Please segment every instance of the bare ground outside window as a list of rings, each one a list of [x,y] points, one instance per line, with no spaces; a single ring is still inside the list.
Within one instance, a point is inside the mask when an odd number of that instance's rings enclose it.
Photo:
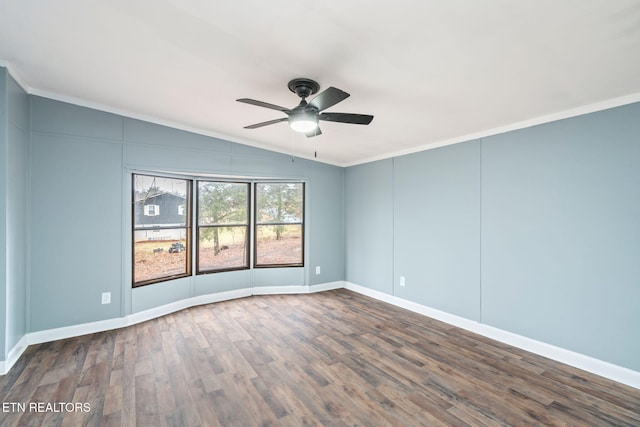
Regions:
[[[135,243],[134,256],[134,282],[138,283],[165,277],[185,274],[187,270],[187,266],[186,251],[180,250],[180,246],[172,246],[177,243],[186,248],[186,241],[174,240],[166,241],[144,241]]]
[[[136,283],[163,277],[184,274],[186,270],[186,252],[170,253],[168,250],[175,241],[155,241],[149,242],[145,241],[136,243],[135,256],[135,279]],[[298,236],[286,236],[277,241],[275,238],[258,241],[258,263],[263,264],[297,264],[302,263],[302,239]],[[201,270],[232,268],[245,265],[246,248],[244,243],[224,245],[216,256],[213,246],[201,247],[199,265]]]
[[[257,241],[257,263],[261,265],[270,264],[302,264],[302,239],[298,236],[284,236],[279,239],[271,238]]]
[[[221,269],[240,268],[248,266],[246,246],[243,242],[238,244],[225,244],[221,245],[218,253],[216,254],[215,248],[212,244],[200,246],[199,255],[199,267],[200,271],[214,270]]]

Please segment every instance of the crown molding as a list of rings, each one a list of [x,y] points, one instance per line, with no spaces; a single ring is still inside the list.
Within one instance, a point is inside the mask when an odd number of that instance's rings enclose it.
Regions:
[[[24,91],[31,95],[32,89],[19,71],[13,65],[13,64],[6,60],[0,59],[0,67],[3,67],[7,69],[8,73]]]

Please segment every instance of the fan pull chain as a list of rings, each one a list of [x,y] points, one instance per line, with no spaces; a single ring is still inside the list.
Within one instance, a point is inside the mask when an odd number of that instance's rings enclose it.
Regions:
[[[295,136],[293,131],[292,130],[290,131],[291,137],[291,162],[294,163],[295,161]]]

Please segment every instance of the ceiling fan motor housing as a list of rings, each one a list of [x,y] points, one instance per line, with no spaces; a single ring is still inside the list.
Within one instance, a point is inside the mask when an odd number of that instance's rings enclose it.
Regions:
[[[291,91],[295,93],[300,97],[304,99],[313,94],[317,93],[320,87],[318,83],[313,80],[305,78],[297,78],[292,80],[288,83],[288,87]]]

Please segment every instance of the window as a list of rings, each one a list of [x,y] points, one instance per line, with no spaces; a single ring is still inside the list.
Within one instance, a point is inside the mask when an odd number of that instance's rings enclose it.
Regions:
[[[235,181],[211,178],[183,178],[133,173],[132,178],[132,286],[136,287],[192,275],[192,269],[196,275],[254,268],[283,267],[304,267],[304,182]]]
[[[157,205],[144,205],[144,215],[147,216],[158,216],[159,214],[159,206]]]
[[[255,184],[255,223],[254,266],[259,267],[292,266],[303,266],[303,248],[304,188],[304,183],[281,183],[264,182]]]
[[[250,199],[249,194],[250,188],[249,183],[243,183],[199,181],[197,200],[198,205],[197,238],[197,273],[202,273],[249,268],[249,223]]]
[[[138,286],[191,275],[191,216],[188,209],[191,204],[191,180],[133,174],[132,179],[133,235],[133,285]],[[182,205],[187,207],[181,212],[178,207]]]

